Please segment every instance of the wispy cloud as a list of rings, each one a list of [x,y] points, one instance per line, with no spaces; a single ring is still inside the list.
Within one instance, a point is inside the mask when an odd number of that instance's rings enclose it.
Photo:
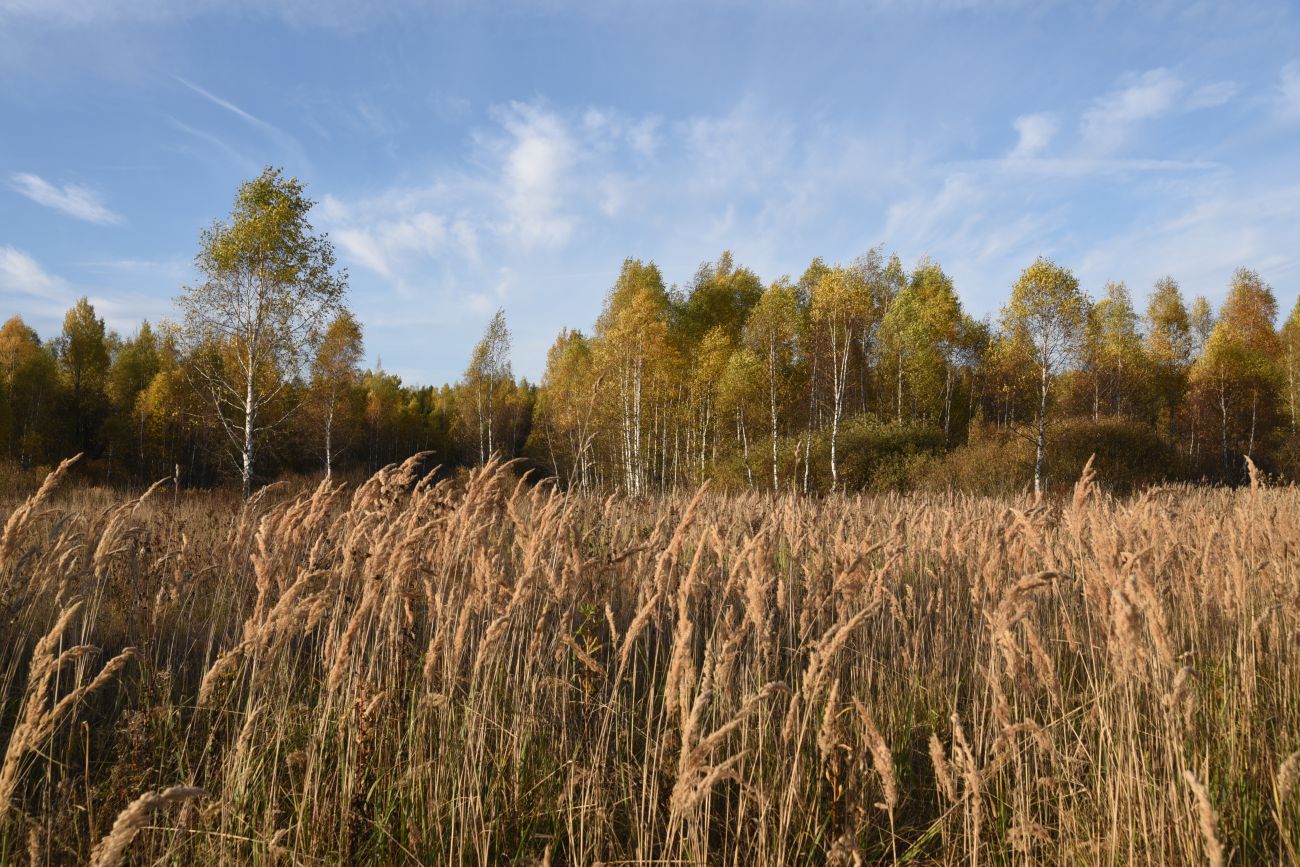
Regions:
[[[1212,298],[1223,296],[1233,269],[1245,264],[1260,270],[1270,280],[1293,284],[1300,275],[1300,255],[1297,251],[1295,226],[1300,223],[1300,183],[1255,185],[1244,188],[1240,182],[1227,180],[1222,184],[1200,185],[1190,196],[1161,204],[1154,216],[1123,227],[1088,247],[1076,261],[1081,276],[1095,284],[1121,275],[1139,285],[1150,285],[1159,277],[1173,270],[1190,293],[1203,293]]]
[[[1068,178],[1162,172],[1204,171],[1220,167],[1214,161],[1125,155],[1140,138],[1142,125],[1176,113],[1221,105],[1234,98],[1238,88],[1233,82],[1216,82],[1198,87],[1189,94],[1187,84],[1161,67],[1138,74],[1123,76],[1119,87],[1091,100],[1078,116],[1078,137],[1061,141],[1062,112],[1023,114],[1011,123],[1017,134],[1017,142],[1004,159],[969,161],[960,165],[963,170],[987,171]]]
[[[1190,94],[1187,100],[1187,109],[1195,110],[1219,107],[1232,101],[1238,95],[1240,88],[1236,82],[1228,81],[1218,81],[1199,86]]]
[[[247,125],[266,136],[292,158],[295,165],[305,172],[310,170],[310,161],[297,138],[280,128],[251,113],[233,102],[212,92],[185,78],[178,76],[173,76],[177,82],[210,103],[237,117]],[[173,122],[188,132],[202,136],[211,137],[173,119]]]
[[[1185,84],[1166,69],[1158,68],[1128,78],[1123,87],[1099,97],[1081,118],[1081,131],[1083,147],[1089,153],[1101,155],[1111,153],[1127,144],[1139,123],[1164,116],[1176,107],[1178,98],[1184,92]]]
[[[45,271],[37,261],[25,252],[7,245],[0,245],[0,292],[26,296],[47,301],[64,301],[68,294],[68,287],[64,280]]]
[[[246,111],[235,104],[219,96],[180,76],[175,76],[176,81],[188,88],[210,102],[234,114],[251,125],[273,135],[284,135],[278,128]]]
[[[178,283],[186,278],[191,272],[191,263],[184,259],[155,260],[122,258],[81,262],[76,264],[90,273],[117,275],[125,275],[132,278],[144,277],[153,280],[160,280]]]
[[[168,114],[167,119],[170,125],[196,140],[208,146],[211,150],[219,152],[228,160],[240,166],[242,172],[247,175],[255,174],[259,167],[256,161],[250,158],[219,136],[186,123]],[[181,146],[181,150],[193,153],[193,149],[186,146]]]
[[[1013,124],[1018,134],[1017,143],[1009,155],[1010,159],[1017,160],[1036,156],[1051,142],[1059,128],[1059,120],[1053,113],[1038,113],[1022,115],[1015,120]]]
[[[13,189],[34,202],[80,220],[103,225],[122,223],[122,216],[106,207],[98,193],[87,187],[70,184],[59,186],[50,183],[38,175],[27,173],[16,173],[11,176],[11,185]]]
[[[1300,60],[1289,62],[1282,70],[1275,97],[1275,105],[1277,117],[1284,122],[1293,122],[1300,121]]]

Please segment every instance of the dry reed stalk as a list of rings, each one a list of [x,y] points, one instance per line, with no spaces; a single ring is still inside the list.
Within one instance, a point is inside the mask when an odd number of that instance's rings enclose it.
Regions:
[[[1244,456],[1248,472],[1250,489],[1254,491],[1258,489],[1262,486],[1261,476],[1255,463],[1248,454]]]
[[[636,641],[648,625],[653,616],[662,594],[656,589],[643,606],[638,611],[631,622],[622,640],[622,645],[619,655],[619,666],[616,680],[620,680],[627,665]]]
[[[823,712],[821,724],[818,731],[817,745],[823,764],[831,764],[836,757],[836,753],[841,743],[838,728],[838,720],[841,712],[840,701],[840,693],[841,685],[838,678],[833,681],[825,702]]]
[[[1278,803],[1284,805],[1300,781],[1300,750],[1297,750],[1281,763],[1277,772],[1277,793]]]
[[[1207,860],[1211,867],[1224,867],[1225,855],[1218,831],[1219,818],[1211,803],[1206,786],[1189,770],[1183,770],[1183,777],[1194,795],[1197,805],[1197,817],[1206,852]]]
[[[964,797],[968,803],[968,813],[973,841],[972,856],[974,861],[978,862],[978,852],[982,844],[983,812],[983,780],[979,766],[958,715],[954,713],[951,717],[954,735],[953,754],[961,771],[965,787]]]
[[[80,453],[62,461],[57,468],[48,474],[37,491],[16,508],[6,522],[0,537],[0,563],[6,563],[11,559],[19,536],[29,523],[34,513],[49,497],[58,486],[72,465],[82,457]]]
[[[1162,697],[1162,703],[1180,718],[1185,727],[1190,727],[1195,710],[1194,693],[1193,687],[1197,673],[1189,666],[1182,666],[1175,676],[1169,693]]]
[[[602,678],[606,676],[605,668],[593,657],[585,650],[581,646],[579,642],[571,635],[565,635],[561,637],[561,642],[570,648],[588,670]]]
[[[0,817],[7,813],[21,779],[23,760],[53,734],[57,727],[82,700],[108,683],[137,652],[129,647],[107,662],[97,675],[87,684],[76,687],[49,706],[46,697],[54,677],[69,663],[98,652],[98,648],[88,645],[79,645],[55,655],[54,650],[73,617],[81,610],[82,602],[77,602],[62,611],[50,631],[37,643],[30,662],[21,713],[10,736],[0,768]]]
[[[1040,754],[1049,757],[1055,754],[1056,750],[1046,731],[1036,722],[1032,720],[1022,720],[1022,721],[1003,728],[994,741],[992,749],[995,758],[1000,761],[1006,761],[1019,735],[1029,735]]]
[[[43,842],[43,830],[40,824],[25,816],[27,823],[27,850],[28,862],[31,867],[38,867],[45,862],[45,848]]]
[[[892,815],[899,801],[897,776],[892,754],[888,744],[865,706],[855,698],[854,706],[865,730],[866,742],[872,758],[873,767],[881,782],[884,799],[883,807]]]
[[[1094,482],[1096,478],[1096,472],[1093,468],[1095,457],[1095,452],[1086,461],[1079,478],[1075,483],[1071,505],[1071,514],[1082,514],[1089,496],[1094,490]],[[1079,527],[1075,526],[1074,530],[1077,536]]]
[[[932,732],[929,739],[929,752],[936,780],[939,784],[940,791],[947,797],[949,801],[955,803],[959,797],[951,766],[947,760],[942,744],[936,734]]]
[[[1029,646],[1033,664],[1033,670],[1040,687],[1058,707],[1063,703],[1060,680],[1054,663],[1031,620],[1026,619],[1021,622],[1022,631]]]
[[[95,847],[91,854],[90,867],[117,867],[121,862],[127,848],[137,835],[147,824],[152,813],[166,806],[206,796],[206,792],[200,788],[181,786],[174,786],[160,792],[148,792],[136,799],[118,815],[110,831]]]

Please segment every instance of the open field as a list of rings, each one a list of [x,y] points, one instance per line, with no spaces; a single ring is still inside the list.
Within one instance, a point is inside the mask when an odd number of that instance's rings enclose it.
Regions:
[[[26,503],[10,503],[0,545],[0,863],[267,863],[1052,864],[1297,863],[1300,841],[1300,495],[1294,488],[1226,490],[1175,488],[1114,500],[1082,480],[1073,499],[1038,505],[954,494],[869,498],[567,496],[491,465],[456,483],[416,484],[409,467],[387,469],[358,489],[270,490],[242,509],[234,498],[157,489],[141,501],[51,485]]]

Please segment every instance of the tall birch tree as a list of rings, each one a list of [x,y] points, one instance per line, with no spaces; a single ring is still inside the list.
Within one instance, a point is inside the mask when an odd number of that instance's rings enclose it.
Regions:
[[[202,233],[195,263],[201,280],[185,288],[176,301],[182,313],[181,338],[188,355],[195,360],[186,371],[194,385],[204,394],[232,448],[240,474],[243,494],[248,497],[255,475],[258,437],[282,423],[297,404],[284,411],[277,403],[320,342],[325,324],[341,308],[347,285],[347,271],[337,269],[333,247],[326,236],[315,233],[307,217],[313,205],[300,181],[284,176],[282,170],[268,167],[256,178],[241,185],[229,220],[215,222]]]

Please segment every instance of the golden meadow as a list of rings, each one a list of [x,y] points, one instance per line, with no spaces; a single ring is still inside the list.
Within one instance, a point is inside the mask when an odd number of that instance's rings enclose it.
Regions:
[[[760,494],[588,495],[528,482],[500,463],[434,483],[416,458],[355,486],[270,487],[249,501],[160,484],[139,498],[61,484],[62,467],[29,499],[0,505],[0,862],[124,864],[1073,864],[1080,865],[1297,863],[1300,851],[1300,495],[1292,488],[1158,488],[1120,499],[1098,489],[1087,470],[1070,497],[1038,501],[952,493],[806,498]]]

